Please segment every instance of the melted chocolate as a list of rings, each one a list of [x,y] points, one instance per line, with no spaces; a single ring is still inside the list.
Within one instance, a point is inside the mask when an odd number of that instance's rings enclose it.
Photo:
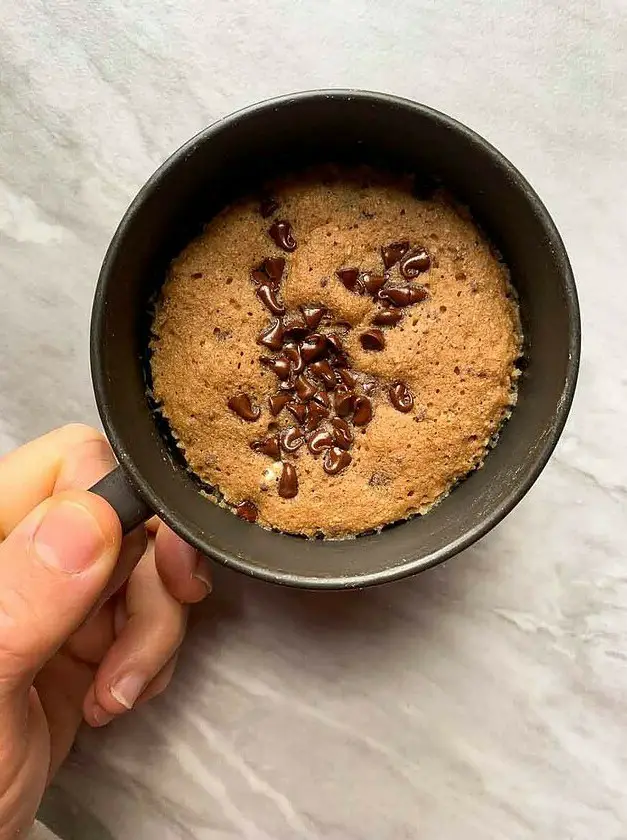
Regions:
[[[298,481],[295,467],[291,463],[284,462],[282,471],[278,486],[278,493],[283,498],[289,499],[295,497],[298,492]]]
[[[236,414],[245,421],[250,422],[256,421],[260,416],[262,410],[258,407],[253,407],[249,396],[243,393],[239,393],[228,400],[228,407]]]
[[[351,463],[352,459],[350,454],[346,451],[338,447],[332,447],[325,452],[323,460],[323,468],[326,473],[330,475],[337,475]]]
[[[252,442],[250,445],[253,450],[269,457],[276,461],[280,459],[280,448],[278,435],[273,435],[261,440]]]
[[[414,401],[413,396],[407,385],[403,382],[399,381],[390,386],[388,393],[391,403],[397,410],[403,413],[409,412],[413,407]]]
[[[276,319],[265,331],[261,333],[257,342],[275,351],[282,348],[284,336],[284,331],[280,320]]]
[[[256,292],[258,298],[270,312],[275,315],[281,315],[285,314],[285,305],[277,299],[277,293],[275,289],[268,285],[259,285]]]
[[[422,246],[417,246],[404,256],[400,264],[400,269],[402,276],[406,279],[412,279],[429,269],[431,264],[431,259],[426,249]]]
[[[399,242],[395,242],[381,248],[381,254],[385,269],[389,269],[402,259],[402,257],[406,254],[410,247],[410,243],[405,240]]]
[[[275,220],[268,231],[270,236],[278,247],[287,252],[291,252],[295,250],[297,246],[292,227],[290,222],[285,220]]]
[[[364,350],[371,351],[380,351],[384,349],[385,345],[385,338],[383,332],[379,329],[374,328],[363,332],[360,336],[360,342]]]
[[[236,506],[235,511],[238,517],[252,523],[256,521],[258,517],[258,510],[253,502],[246,500],[241,502]]]

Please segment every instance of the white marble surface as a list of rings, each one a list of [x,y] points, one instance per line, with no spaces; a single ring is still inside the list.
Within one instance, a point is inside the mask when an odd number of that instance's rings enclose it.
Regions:
[[[45,813],[67,838],[131,840],[228,839],[433,840],[616,840],[627,837],[627,456],[625,447],[627,402],[627,8],[624,0],[343,0],[332,5],[316,0],[57,0],[0,0],[0,278],[1,290],[0,449],[4,451],[66,420],[96,421],[88,374],[87,341],[90,301],[101,258],[114,227],[136,189],[167,154],[208,122],[249,102],[296,89],[349,86],[387,90],[427,102],[464,120],[500,147],[524,172],[545,200],[564,237],[580,285],[585,349],[578,393],[564,439],[541,480],[517,510],[481,544],[431,573],[382,589],[344,595],[285,592],[230,574],[218,573],[215,599],[197,615],[175,684],[164,699],[102,732],[86,733],[47,802]]]

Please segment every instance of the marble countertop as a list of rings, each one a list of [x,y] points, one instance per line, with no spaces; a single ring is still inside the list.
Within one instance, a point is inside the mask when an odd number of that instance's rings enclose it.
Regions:
[[[303,0],[232,3],[228,0],[23,0],[0,5],[0,279],[1,287],[0,452],[71,419],[97,423],[89,378],[87,344],[90,303],[99,266],[113,229],[136,190],[165,156],[207,123],[247,103],[291,90],[330,86],[380,89],[417,99],[455,115],[491,140],[522,170],[546,202],[566,241],[582,297],[584,348],[578,393],[562,443],[536,486],[506,521],[475,547],[435,570],[405,582],[363,592],[318,594],[281,590],[221,571],[216,574],[215,598],[196,614],[177,678],[165,697],[103,731],[85,732],[45,803],[42,815],[68,840],[228,840],[380,840],[410,838],[425,840],[616,840],[627,837],[627,447],[627,326],[627,22],[624,0],[511,0],[499,4],[470,0],[353,0],[332,4]]]

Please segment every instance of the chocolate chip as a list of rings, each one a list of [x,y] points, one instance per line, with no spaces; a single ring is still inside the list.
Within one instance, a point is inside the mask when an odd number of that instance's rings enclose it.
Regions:
[[[267,218],[273,215],[279,207],[280,205],[277,199],[271,196],[266,196],[261,199],[259,206],[259,212],[262,217]]]
[[[339,369],[336,373],[341,382],[346,386],[351,389],[355,388],[356,383],[356,379],[351,372],[345,369]]]
[[[253,407],[249,396],[243,393],[239,393],[228,400],[228,407],[241,418],[249,422],[255,421],[260,417],[261,411],[259,407]]]
[[[289,427],[283,431],[280,436],[280,445],[283,450],[288,453],[293,453],[303,444],[304,440],[302,433],[297,427]]]
[[[307,445],[309,450],[314,457],[317,457],[327,449],[333,446],[334,440],[330,433],[325,430],[318,430],[310,433],[307,437]]]
[[[321,405],[314,401],[308,402],[308,412],[307,419],[304,425],[305,430],[309,432],[317,428],[321,421],[329,416],[329,409],[326,407]]]
[[[326,473],[330,475],[336,475],[344,469],[351,463],[352,459],[348,452],[338,447],[332,447],[326,451],[323,461],[323,467]]]
[[[298,492],[298,481],[295,467],[291,463],[284,462],[282,471],[278,486],[278,493],[283,498],[289,499],[295,497]]]
[[[355,398],[354,408],[353,423],[357,426],[365,426],[372,420],[372,405],[369,399],[364,396],[359,396]]]
[[[290,343],[284,346],[284,354],[290,361],[292,365],[291,369],[293,374],[296,375],[300,374],[305,368],[305,363],[298,345]]]
[[[271,285],[271,281],[267,274],[262,268],[254,268],[251,273],[251,277],[253,281],[256,285]]]
[[[377,296],[378,299],[393,306],[400,307],[409,306],[410,294],[408,287],[390,287],[380,291]]]
[[[383,275],[369,274],[364,274],[361,279],[366,289],[371,295],[375,295],[385,284],[388,278]]]
[[[398,287],[386,288],[380,291],[377,296],[379,299],[397,307],[405,307],[424,300],[429,296],[425,288],[417,286],[418,287],[403,286],[405,287]]]
[[[302,312],[307,326],[310,330],[315,330],[319,325],[322,318],[326,311],[324,306],[306,305],[301,307]]]
[[[407,413],[412,409],[414,402],[413,396],[407,385],[403,382],[399,381],[392,384],[389,389],[389,397],[392,404],[397,410],[403,413]]]
[[[284,336],[284,331],[280,320],[276,319],[271,325],[271,326],[261,333],[257,340],[261,344],[275,351],[282,348]]]
[[[355,395],[344,386],[339,386],[334,393],[334,406],[337,414],[341,417],[346,417],[352,412],[354,404]]]
[[[274,286],[278,287],[281,281],[285,266],[285,258],[281,257],[269,257],[264,260],[262,267],[265,272]]]
[[[195,272],[191,274],[191,278],[194,279],[199,279],[203,277],[203,276],[202,272]]]
[[[306,402],[312,398],[316,392],[316,388],[310,380],[305,375],[300,375],[295,379],[294,387],[299,398],[304,402]]]
[[[327,387],[331,388],[335,387],[336,381],[333,370],[328,361],[323,359],[313,363],[309,367],[309,371],[322,380]]]
[[[428,270],[431,264],[431,259],[426,249],[422,246],[418,246],[403,257],[400,266],[401,273],[405,279],[411,279]]]
[[[284,381],[279,382],[279,389],[283,392],[290,394],[292,400],[294,397],[293,390],[294,382],[294,378],[290,370],[288,378]]]
[[[318,333],[312,333],[301,343],[301,353],[303,358],[307,364],[325,355],[327,347],[326,337]]]
[[[307,417],[307,406],[302,403],[292,402],[288,402],[287,407],[288,411],[290,411],[297,421],[301,426],[305,421]]]
[[[345,285],[348,284],[347,287],[351,287],[359,277],[360,272],[358,268],[344,268],[336,271],[336,275]]]
[[[326,335],[326,340],[332,351],[334,353],[339,356],[344,356],[344,348],[341,340],[337,333],[330,333]]]
[[[320,390],[313,396],[313,400],[320,405],[328,408],[330,405],[330,399],[326,391]]]
[[[340,367],[344,368],[349,367],[349,360],[340,337],[337,333],[330,333],[326,335],[327,342],[331,351],[335,355],[334,363],[338,368]]]
[[[269,396],[269,406],[271,415],[277,417],[291,399],[291,395],[287,393],[277,393]]]
[[[285,220],[275,220],[268,231],[270,236],[278,247],[287,252],[291,252],[295,250],[297,245],[290,222]]]
[[[288,380],[291,372],[291,368],[290,361],[284,356],[279,356],[274,358],[266,357],[260,357],[260,362],[269,369],[282,381]]]
[[[278,435],[273,435],[258,441],[253,441],[250,445],[253,450],[269,457],[276,461],[280,459],[280,451]]]
[[[345,450],[348,450],[352,444],[354,439],[350,426],[345,420],[339,417],[335,417],[331,421],[334,431],[334,435],[335,445]]]
[[[378,325],[393,326],[399,322],[403,316],[403,313],[398,309],[381,308],[377,311],[371,322],[374,325]]]
[[[364,286],[359,277],[360,273],[358,268],[345,268],[337,271],[336,275],[347,289],[358,294],[364,294]]]
[[[281,315],[285,314],[285,307],[281,302],[277,300],[276,294],[276,290],[267,285],[260,285],[256,291],[257,296],[264,305],[275,315]]]
[[[360,342],[364,350],[373,351],[381,351],[385,346],[385,340],[383,332],[379,329],[373,328],[375,329],[370,329],[364,332],[360,335]]]
[[[286,337],[287,336],[298,341],[306,337],[310,331],[304,319],[301,315],[288,315],[284,320],[283,324]]]
[[[258,515],[258,510],[253,502],[246,500],[238,504],[235,509],[236,515],[240,518],[252,523],[256,522]]]
[[[389,269],[398,262],[406,254],[410,247],[410,243],[404,239],[403,241],[395,242],[381,248],[381,254],[385,269]]]
[[[423,286],[411,286],[410,289],[410,304],[421,302],[428,298],[428,294],[427,289]]]

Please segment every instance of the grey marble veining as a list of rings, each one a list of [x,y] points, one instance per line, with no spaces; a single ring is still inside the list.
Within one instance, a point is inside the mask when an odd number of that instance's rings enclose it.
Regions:
[[[100,262],[115,225],[137,189],[166,155],[207,123],[247,103],[291,90],[337,85],[381,89],[418,99],[459,117],[492,141],[524,172],[548,205],[564,237],[578,280],[583,314],[584,350],[578,393],[565,436],[543,477],[515,512],[477,547],[419,578],[371,591],[325,595],[282,591],[220,570],[212,600],[197,612],[175,683],[165,697],[102,732],[85,732],[42,812],[68,840],[232,840],[374,840],[404,838],[436,840],[622,840],[627,837],[627,570],[624,545],[627,522],[627,452],[624,429],[627,410],[627,203],[627,8],[623,0],[508,0],[498,4],[469,0],[349,0],[331,5],[311,0],[231,3],[226,0],[66,0],[56,3],[0,0],[0,262],[1,304],[0,452],[67,420],[97,421],[89,384],[87,342],[90,302]]]

